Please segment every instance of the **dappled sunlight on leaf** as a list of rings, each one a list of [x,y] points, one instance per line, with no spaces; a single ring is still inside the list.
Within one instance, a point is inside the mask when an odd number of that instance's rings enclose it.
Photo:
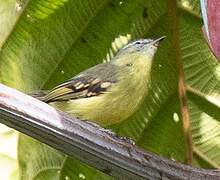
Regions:
[[[131,34],[128,34],[124,36],[123,35],[119,35],[119,37],[116,37],[112,43],[112,47],[109,50],[109,51],[106,56],[106,60],[102,60],[105,62],[107,61],[107,62],[111,60],[120,49],[127,44],[128,44],[128,42],[132,39]]]
[[[27,5],[16,23],[8,37],[4,34],[0,39],[6,39],[0,52],[0,82],[23,91],[28,92],[34,89],[50,89],[86,69],[104,61],[109,61],[126,44],[133,39],[148,38],[154,39],[163,36],[168,36],[160,44],[153,63],[151,74],[151,81],[148,88],[148,94],[138,111],[126,120],[110,126],[118,135],[129,136],[142,148],[180,162],[186,163],[185,145],[177,88],[178,77],[176,64],[174,56],[176,50],[172,48],[170,33],[168,27],[165,0],[139,0],[135,1],[99,0],[74,1],[66,0],[61,1],[55,0],[43,0],[39,1],[29,0]],[[198,0],[179,0],[179,20],[180,42],[184,66],[184,71],[187,84],[207,95],[204,104],[206,108],[197,103],[197,99],[189,99],[189,105],[192,133],[197,156],[195,165],[214,168],[220,165],[220,126],[217,114],[213,114],[218,107],[207,106],[213,102],[219,103],[220,83],[220,70],[216,60],[212,54],[201,33],[202,19],[198,14],[200,10]],[[104,179],[112,179],[112,178],[57,151],[28,137],[22,135],[19,140],[18,153],[21,174],[23,179]],[[198,159],[207,162],[210,166],[204,165]]]

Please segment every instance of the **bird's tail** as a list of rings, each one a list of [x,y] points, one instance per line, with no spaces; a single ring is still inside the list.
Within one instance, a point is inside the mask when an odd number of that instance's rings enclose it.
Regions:
[[[47,90],[35,90],[27,94],[42,101],[45,101],[45,96],[50,92]]]

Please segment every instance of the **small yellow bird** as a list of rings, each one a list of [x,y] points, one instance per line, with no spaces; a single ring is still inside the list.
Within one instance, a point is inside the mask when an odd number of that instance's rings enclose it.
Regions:
[[[154,54],[156,53],[159,42],[166,37],[164,36],[155,40],[149,39],[140,39],[131,42],[122,48],[113,59],[109,62],[99,64],[84,71],[49,91],[34,91],[31,95],[59,109],[83,120],[90,120],[97,123],[102,126],[105,126],[122,121],[132,115],[141,103],[146,95],[148,90],[150,78],[151,66],[153,62]]]

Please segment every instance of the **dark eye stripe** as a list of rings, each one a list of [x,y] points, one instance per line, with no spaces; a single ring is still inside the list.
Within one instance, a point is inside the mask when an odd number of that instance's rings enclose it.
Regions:
[[[125,49],[130,47],[136,44],[143,44],[141,43],[145,44],[149,43],[153,41],[152,39],[138,39],[140,40],[136,40],[132,41],[121,49]]]

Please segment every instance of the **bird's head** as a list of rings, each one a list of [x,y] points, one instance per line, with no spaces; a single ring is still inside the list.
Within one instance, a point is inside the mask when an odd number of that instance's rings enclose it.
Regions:
[[[164,39],[166,37],[164,36],[163,36],[159,38],[154,40],[155,39],[139,39],[131,42],[124,46],[118,53],[114,59],[115,59],[115,63],[119,65],[120,64],[125,63],[125,61],[131,61],[139,57],[147,57],[142,59],[154,60],[153,59],[154,55],[156,52],[160,41]]]
[[[125,46],[120,50],[119,54],[124,52],[127,53],[138,53],[142,54],[143,53],[147,55],[152,56],[156,53],[158,45],[160,44],[158,43],[166,37],[164,36],[163,36],[159,38],[154,40],[155,39],[139,39],[131,42]]]

